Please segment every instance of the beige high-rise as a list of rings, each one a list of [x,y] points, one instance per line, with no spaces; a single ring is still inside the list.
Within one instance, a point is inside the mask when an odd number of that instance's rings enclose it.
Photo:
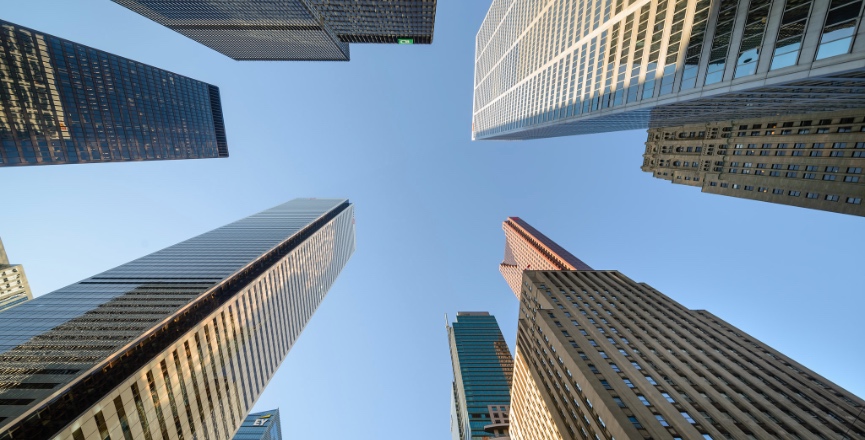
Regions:
[[[615,271],[525,271],[522,287],[511,412],[511,438],[531,440],[552,439],[819,439],[865,438],[865,420],[861,415],[865,401],[706,311],[688,309],[644,283],[638,283]]]
[[[674,183],[699,187],[704,192],[861,216],[865,216],[865,119],[865,109],[721,121],[712,123],[649,129],[642,170]]]

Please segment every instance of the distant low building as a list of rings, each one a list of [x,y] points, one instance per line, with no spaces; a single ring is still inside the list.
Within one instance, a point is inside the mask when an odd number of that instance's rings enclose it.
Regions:
[[[0,311],[5,310],[29,300],[33,298],[22,264],[10,264],[1,239],[0,239]]]
[[[279,412],[278,408],[272,410],[249,414],[242,423],[240,428],[233,437],[233,440],[282,440]]]

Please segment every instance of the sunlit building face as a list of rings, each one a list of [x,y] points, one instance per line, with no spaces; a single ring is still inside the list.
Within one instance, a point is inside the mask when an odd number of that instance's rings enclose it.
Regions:
[[[729,0],[555,0],[541,2],[526,0],[494,0],[476,37],[473,139],[528,139],[695,123],[737,117],[764,117],[782,112],[829,111],[853,107],[865,97],[859,78],[864,77],[865,44],[858,43],[856,31],[862,14],[862,0],[786,0],[763,1]]]
[[[347,200],[323,199],[296,199],[117,267],[0,313],[0,365],[4,365],[0,388],[0,439],[53,438],[76,440],[95,438],[153,439],[170,438],[230,438],[238,428],[355,249],[353,207]]]

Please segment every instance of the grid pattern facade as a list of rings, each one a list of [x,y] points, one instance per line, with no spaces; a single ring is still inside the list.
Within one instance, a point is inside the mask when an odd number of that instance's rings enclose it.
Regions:
[[[400,39],[412,39],[414,44],[432,44],[437,0],[309,0],[310,4],[337,35],[342,42],[353,43],[398,43]]]
[[[863,0],[775,0],[771,1],[721,0],[494,0],[476,38],[473,126],[473,139],[528,139],[704,122],[737,116],[756,117],[810,110],[828,111],[851,108],[865,96],[861,78],[865,70],[865,42],[859,37]]]
[[[510,217],[503,222],[503,229],[505,233],[505,252],[503,261],[500,265],[500,271],[518,299],[522,288],[522,271],[527,269],[538,270],[544,269],[569,270],[591,270],[590,267],[530,225],[518,217]]]
[[[615,271],[525,271],[516,351],[527,359],[516,366],[515,377],[532,376],[559,435],[522,431],[521,439],[650,439],[865,438],[865,421],[859,416],[864,401],[708,312],[688,309],[647,285],[633,281]],[[517,404],[523,399],[514,388],[513,425],[533,426],[520,420]]]
[[[228,153],[218,87],[0,20],[0,166],[36,165],[227,157]]]
[[[513,360],[495,318],[485,312],[458,312],[456,321],[447,327],[454,375],[452,405],[452,414],[451,427],[453,440],[479,440],[495,437],[506,437],[508,431],[507,408],[510,403],[510,392],[513,370]]]
[[[246,418],[237,432],[234,436],[232,440],[282,440],[279,412],[278,408],[273,410],[250,414]]]
[[[0,439],[56,438],[61,439],[118,438],[231,438],[355,249],[352,205],[346,200],[320,199],[297,199],[201,235],[38,298],[0,314],[0,365]]]
[[[654,177],[701,188],[704,192],[842,213],[865,216],[865,173],[865,109],[850,111],[724,121],[714,123],[650,129],[642,170],[652,173]]]
[[[18,264],[10,264],[1,239],[0,241],[0,311],[4,310],[26,301],[32,299],[32,294],[22,265]]]
[[[396,43],[401,39],[410,38],[416,44],[429,44],[432,40],[435,14],[436,0],[254,0],[250,1],[228,0],[213,1],[197,0],[112,0],[117,3],[236,60],[273,60],[348,61],[350,57],[349,43]]]

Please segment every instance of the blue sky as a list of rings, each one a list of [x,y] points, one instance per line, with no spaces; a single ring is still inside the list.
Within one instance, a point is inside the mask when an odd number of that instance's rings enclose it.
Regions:
[[[710,311],[858,395],[865,395],[861,316],[865,301],[861,279],[863,239],[861,218],[700,193],[696,188],[670,184],[640,171],[646,134],[635,131],[521,142],[470,142],[474,38],[490,1],[439,1],[433,46],[353,45],[349,63],[236,62],[108,1],[30,0],[4,3],[0,18],[220,86],[231,158],[221,159],[12,168],[0,169],[0,183],[7,189],[0,229],[11,262],[23,263],[36,296],[296,197],[348,197],[356,205],[358,249],[254,409],[280,408],[285,438],[446,438],[449,432],[450,365],[444,315],[463,310],[486,310],[495,315],[513,348],[518,303],[497,271],[505,243],[500,222],[510,215],[520,216],[596,269],[614,269],[658,289],[688,307]]]

